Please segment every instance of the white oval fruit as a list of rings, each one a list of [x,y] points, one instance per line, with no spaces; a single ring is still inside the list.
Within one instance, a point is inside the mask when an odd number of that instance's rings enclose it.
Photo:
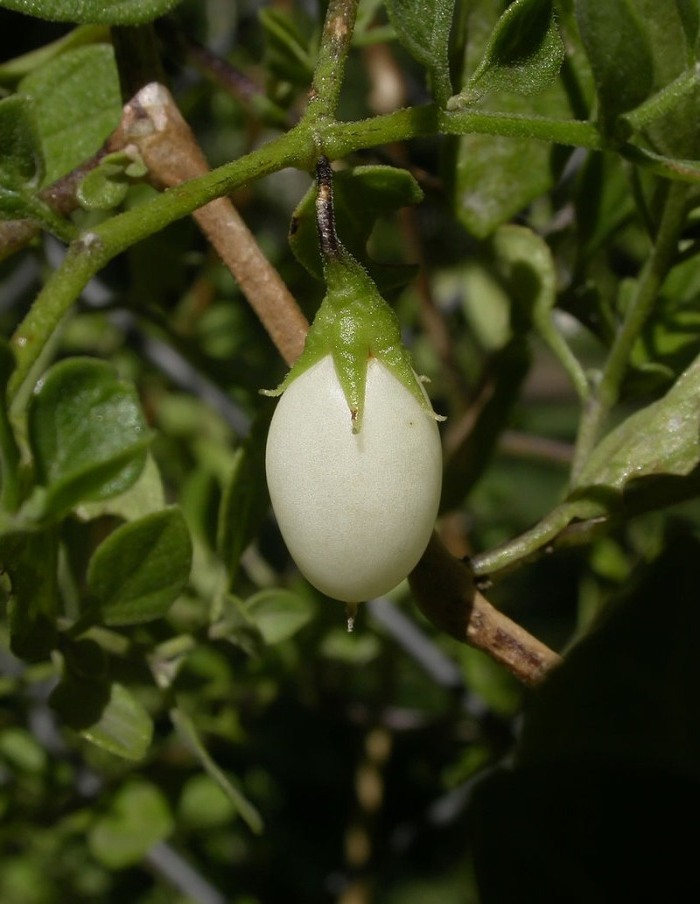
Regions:
[[[311,583],[328,596],[350,603],[368,600],[391,590],[411,571],[426,548],[434,526],[440,498],[442,466],[441,446],[436,422],[411,393],[375,358],[369,360],[362,428],[358,434],[351,431],[350,412],[329,355],[294,380],[280,398],[270,426],[266,454],[267,478],[272,504],[284,540],[299,569]]]

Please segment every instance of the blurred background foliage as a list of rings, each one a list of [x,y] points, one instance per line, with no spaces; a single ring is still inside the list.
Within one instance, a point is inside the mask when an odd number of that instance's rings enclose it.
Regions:
[[[286,367],[232,278],[189,218],[131,247],[94,278],[50,345],[50,359],[98,358],[115,370],[73,369],[70,375],[127,406],[132,383],[151,438],[144,471],[121,496],[75,497],[71,472],[42,504],[59,519],[3,554],[54,569],[64,610],[24,627],[9,597],[24,580],[39,599],[47,581],[19,568],[4,580],[0,691],[0,901],[4,904],[107,902],[466,904],[477,902],[674,900],[689,887],[691,821],[698,798],[698,509],[694,467],[599,534],[518,568],[487,591],[491,601],[553,649],[572,653],[540,691],[527,690],[485,655],[440,634],[414,608],[407,585],[362,609],[351,635],[341,606],[320,596],[294,571],[268,509],[261,460],[272,403],[258,392],[279,382]],[[555,2],[567,56],[561,58],[546,3],[521,4],[546,17],[543,50],[532,57],[525,91],[514,65],[503,75],[511,34],[499,19],[509,3],[475,0],[456,4],[450,65],[456,87],[471,73],[468,101],[485,110],[595,120],[611,141],[605,153],[484,134],[440,135],[354,153],[345,166],[386,164],[410,171],[424,198],[391,199],[389,183],[347,191],[348,211],[380,192],[371,218],[348,220],[377,269],[438,412],[448,415],[444,441],[456,443],[472,405],[480,412],[476,428],[447,466],[441,534],[460,556],[493,549],[545,517],[565,496],[582,407],[564,363],[537,322],[526,276],[513,262],[508,222],[531,229],[533,260],[545,248],[550,256],[534,273],[555,280],[554,326],[587,374],[598,374],[647,260],[670,182],[618,154],[620,117],[678,78],[696,53],[697,3],[610,3],[601,19],[592,3]],[[158,65],[212,167],[241,156],[293,124],[304,110],[325,9],[315,2],[185,1],[156,4]],[[46,187],[94,154],[118,123],[136,29],[114,29],[114,54],[106,25],[91,25],[70,45],[73,25],[27,17],[5,2],[0,17],[0,91],[32,96],[43,160],[15,177],[34,190]],[[614,417],[619,421],[662,397],[699,352],[697,188],[689,183],[682,243],[630,357]],[[337,118],[360,119],[439,96],[440,79],[427,83],[420,52],[396,38],[418,5],[363,0]],[[309,319],[324,293],[288,240],[290,220],[311,184],[310,175],[288,168],[236,192],[236,206]],[[9,338],[64,251],[58,239],[44,234],[0,262],[0,323]],[[69,215],[81,230],[149,200],[156,191],[115,161],[82,186],[82,204]],[[697,160],[697,89],[639,135],[638,148],[674,159]],[[29,415],[38,468],[53,468],[53,424],[36,401]],[[617,84],[604,36],[617,29],[640,59],[622,58],[641,78]],[[84,594],[101,606],[102,622],[80,632]],[[160,559],[141,575],[136,552],[157,542]],[[59,403],[65,392],[66,373],[53,371]],[[134,618],[132,601],[152,607]]]

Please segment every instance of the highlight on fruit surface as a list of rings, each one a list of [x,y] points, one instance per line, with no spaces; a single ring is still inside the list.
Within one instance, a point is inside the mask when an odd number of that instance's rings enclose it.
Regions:
[[[409,574],[426,548],[434,526],[440,500],[442,459],[439,431],[426,395],[424,404],[377,359],[370,357],[367,366],[362,427],[357,433],[349,429],[348,404],[331,355],[327,355],[296,377],[285,389],[273,417],[267,441],[266,470],[273,509],[288,550],[305,577],[324,594],[349,603],[365,601],[390,591]]]

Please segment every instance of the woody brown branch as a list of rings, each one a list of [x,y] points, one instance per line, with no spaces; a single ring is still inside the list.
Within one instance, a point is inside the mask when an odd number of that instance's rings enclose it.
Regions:
[[[308,326],[306,318],[276,270],[263,254],[255,238],[230,200],[222,196],[199,209],[192,215],[237,281],[242,291],[286,362],[291,364],[302,351]],[[167,89],[160,84],[152,83],[143,88],[125,107],[116,143],[135,146],[149,170],[149,179],[160,187],[169,188],[205,174],[208,170],[208,165],[192,133]]]
[[[451,555],[435,533],[420,561],[408,578],[419,608],[434,625],[457,640],[480,649],[505,667],[523,683],[533,686],[541,682],[548,672],[561,661],[561,657],[536,638],[491,605],[476,589],[471,571],[465,563]]]

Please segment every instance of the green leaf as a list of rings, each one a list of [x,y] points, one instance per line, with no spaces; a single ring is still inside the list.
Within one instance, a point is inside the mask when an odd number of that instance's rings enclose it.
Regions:
[[[666,389],[667,384],[690,365],[700,346],[700,312],[697,301],[700,291],[700,257],[694,256],[675,267],[665,280],[661,292],[651,316],[645,325],[639,340],[633,349],[630,362],[635,371],[630,376],[636,389],[639,377],[646,383],[647,374],[652,377],[652,388]],[[651,366],[659,373],[655,378],[649,372]]]
[[[226,483],[219,511],[217,531],[217,549],[229,572],[229,585],[234,586],[241,555],[257,533],[269,507],[269,497],[265,475],[264,452],[272,409],[265,407],[265,415],[255,421],[249,438],[236,452],[233,467]]]
[[[110,210],[120,205],[125,198],[133,180],[142,178],[147,173],[147,168],[141,159],[122,151],[109,154],[102,158],[98,166],[88,172],[78,186],[76,197],[83,208],[87,210]]]
[[[95,550],[88,567],[87,582],[105,624],[114,626],[136,624],[162,617],[184,589],[188,581],[192,557],[192,547],[189,532],[181,511],[176,508],[170,508],[120,526]]]
[[[44,172],[44,161],[35,113],[35,106],[29,98],[17,95],[0,100],[0,219],[38,218],[43,220],[51,218],[43,203],[35,196]]]
[[[387,13],[400,41],[412,56],[427,69],[435,99],[441,105],[445,105],[452,92],[449,65],[449,42],[455,4],[454,0],[387,0]]]
[[[78,517],[88,520],[107,515],[115,516],[127,521],[138,519],[163,509],[166,504],[162,478],[158,466],[148,451],[144,468],[136,481],[124,492],[110,498],[93,502],[81,503],[75,510]]]
[[[209,628],[209,637],[213,640],[223,640],[244,651],[248,657],[261,656],[265,643],[260,630],[253,617],[249,612],[244,601],[232,594],[227,594],[221,602],[221,614]]]
[[[149,22],[169,11],[179,4],[182,0],[1,0],[0,6],[10,10],[48,20],[86,24],[133,25]]]
[[[265,38],[265,60],[268,70],[280,80],[306,88],[312,80],[315,62],[315,54],[308,49],[313,42],[310,32],[311,24],[298,8],[293,14],[280,9],[270,8],[262,8],[259,15]]]
[[[263,824],[262,819],[256,807],[250,802],[237,785],[217,764],[210,755],[200,737],[195,725],[188,715],[181,709],[173,709],[170,714],[174,725],[183,739],[197,757],[208,775],[212,778],[233,804],[237,812],[252,831],[258,834],[263,830]]]
[[[500,226],[492,238],[492,246],[496,262],[517,312],[527,323],[531,321],[567,373],[580,398],[584,401],[588,395],[588,382],[583,368],[552,319],[552,313],[556,300],[556,276],[554,260],[546,242],[533,231],[525,227],[509,225]]]
[[[95,25],[93,26],[79,26],[70,30],[59,38],[20,55],[0,63],[0,83],[6,86],[14,86],[24,77],[45,63],[50,59],[78,46],[97,43],[109,40],[109,31],[105,26]]]
[[[364,265],[381,291],[402,286],[411,279],[416,270],[412,266],[377,263],[368,258],[367,243],[378,219],[389,215],[403,207],[421,202],[423,193],[415,179],[408,171],[388,166],[373,165],[340,171],[334,174],[334,198],[337,231],[342,243],[358,261]],[[293,252],[301,264],[315,277],[323,280],[323,263],[320,255],[315,212],[316,187],[312,186],[297,207],[292,218],[289,241]]]
[[[593,71],[599,103],[599,117],[602,128],[608,133],[613,133],[618,115],[632,109],[642,102],[652,90],[654,65],[652,50],[637,4],[629,0],[575,0],[576,15],[585,49]]]
[[[39,532],[20,532],[0,535],[0,569],[9,576],[11,587],[9,610],[10,646],[15,655],[28,661],[47,659],[56,644],[56,619],[59,603],[59,593],[57,583],[58,542],[53,529]]]
[[[552,189],[569,154],[561,148],[553,148],[540,141],[470,133],[450,142],[452,160],[448,161],[449,190],[457,216],[469,233],[480,240],[490,236],[497,227],[511,219],[537,198]],[[526,116],[571,117],[570,102],[562,84],[558,80],[538,95],[526,96],[500,90],[492,90],[482,101],[481,110]],[[489,0],[472,0],[468,8],[468,64],[477,66],[485,54],[498,20],[498,6]]]
[[[588,156],[581,169],[574,200],[576,213],[577,243],[577,253],[580,265],[586,262],[624,222],[632,217],[635,211],[633,199],[629,189],[629,176],[624,163],[616,154],[596,153]]]
[[[33,104],[29,98],[17,95],[0,100],[0,186],[4,187],[28,186],[37,186],[41,180],[43,171],[43,160]]]
[[[700,462],[700,362],[699,356],[663,398],[632,415],[601,440],[592,453],[577,479],[578,495],[595,486],[619,493],[632,481],[657,475],[687,476]]]
[[[153,731],[152,721],[147,711],[122,684],[108,681],[105,677],[80,676],[71,671],[67,673],[52,693],[49,701],[64,723],[96,746],[114,755],[128,760],[137,761],[143,759],[150,747]]]
[[[318,650],[320,656],[350,665],[356,668],[362,668],[367,666],[381,655],[382,646],[377,634],[366,632],[348,632],[347,627],[338,626],[330,630],[323,638]]]
[[[309,600],[301,597],[290,591],[274,589],[261,591],[250,597],[246,603],[246,608],[262,635],[266,643],[271,644],[279,643],[291,637],[313,617],[313,608]]]
[[[681,76],[690,75],[691,90],[674,99],[670,109],[644,129],[644,134],[656,151],[673,158],[686,158],[697,159],[700,154],[700,87],[697,76],[698,50],[694,33],[698,25],[691,24],[687,9],[692,5],[679,0],[638,0],[642,20],[652,50],[654,75],[653,90],[659,95]],[[691,15],[697,19],[697,3]]]
[[[54,365],[39,383],[28,410],[29,439],[35,462],[38,482],[46,488],[42,506],[43,514],[61,514],[79,501],[109,497],[121,493],[136,481],[144,466],[149,435],[134,387],[120,380],[111,364],[94,359],[71,358]]]
[[[507,7],[497,23],[480,64],[472,76],[465,91],[451,100],[449,107],[453,108],[474,103],[489,90],[498,89],[526,95],[539,93],[546,88],[556,79],[565,56],[565,48],[555,20],[551,0],[516,0]]]
[[[20,91],[34,100],[36,119],[46,163],[46,171],[42,185],[49,184],[73,169],[96,152],[119,122],[122,104],[118,78],[113,51],[110,45],[99,44],[76,48],[51,60],[21,81]]]
[[[468,135],[459,141],[459,158],[456,170],[455,198],[458,218],[470,234],[479,239],[487,238],[497,227],[517,214],[535,198],[547,191],[552,185],[549,149],[538,143],[497,137],[489,138],[479,135]]]
[[[0,403],[0,504],[5,511],[11,512],[15,510],[20,501],[20,491],[18,477],[18,468],[20,460],[20,454],[19,449],[6,405]],[[7,386],[16,363],[13,350],[6,340],[0,338],[0,399],[5,399]]]
[[[172,833],[175,827],[169,805],[163,793],[153,784],[141,778],[131,778],[119,789],[110,801],[107,811],[97,819],[89,833],[88,840],[90,851],[107,869],[120,869],[140,863],[151,848],[158,842],[162,841]]]

